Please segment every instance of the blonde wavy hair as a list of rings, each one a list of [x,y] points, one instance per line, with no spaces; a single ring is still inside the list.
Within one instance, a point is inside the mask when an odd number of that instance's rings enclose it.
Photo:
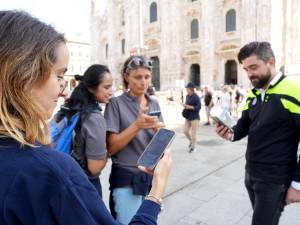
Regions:
[[[31,95],[31,88],[38,82],[43,83],[49,78],[52,66],[56,61],[56,50],[61,43],[65,43],[65,38],[52,27],[44,23],[24,12],[16,11],[0,11],[0,104],[0,135],[12,138],[24,145],[33,146],[38,143],[43,145],[49,144],[49,136],[46,113]]]

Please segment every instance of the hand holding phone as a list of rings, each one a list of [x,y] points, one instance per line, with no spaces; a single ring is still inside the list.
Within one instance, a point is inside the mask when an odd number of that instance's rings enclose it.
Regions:
[[[228,129],[229,128],[225,126],[218,123],[216,127],[216,131],[219,136],[227,140],[232,141],[233,136],[233,132],[232,132]]]
[[[160,117],[161,113],[161,111],[150,111],[152,112],[148,112],[147,115],[149,116],[153,116],[157,117],[157,119]],[[156,127],[151,128],[155,131],[153,132],[157,132],[158,129],[165,127],[164,123],[163,123],[159,121],[157,121],[157,123]]]
[[[146,108],[141,108],[138,114],[138,116],[134,124],[138,129],[150,129],[155,128],[158,120],[158,118],[153,116],[149,116],[147,113],[148,108],[144,107]]]
[[[211,116],[212,119],[217,123],[216,130],[217,134],[221,137],[227,140],[231,141],[233,136],[234,130],[233,132],[232,126],[234,123],[235,122],[230,120],[229,121],[229,122],[221,119],[220,117],[216,116]],[[232,122],[231,124],[230,121]]]
[[[164,153],[160,160],[158,162],[154,170],[149,170],[142,166],[139,166],[139,169],[142,171],[153,175],[152,183],[152,187],[150,191],[149,195],[154,196],[158,199],[162,199],[164,195],[166,190],[168,179],[171,169],[172,164],[172,160],[171,153],[170,154],[171,149],[167,148]]]
[[[152,111],[147,113],[149,114],[147,115],[153,116],[160,117],[161,113],[161,111]]]
[[[219,118],[220,117],[215,116],[211,116],[212,119],[218,124],[222,125],[228,129],[229,129],[229,131],[233,133],[233,129]]]
[[[140,157],[137,162],[138,166],[142,166],[146,168],[146,169],[153,170],[162,156],[167,147],[168,147],[173,140],[175,136],[175,132],[164,128],[160,128],[155,134],[141,156]]]

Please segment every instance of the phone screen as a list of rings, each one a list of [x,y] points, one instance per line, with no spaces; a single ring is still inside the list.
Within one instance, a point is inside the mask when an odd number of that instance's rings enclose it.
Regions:
[[[173,139],[175,135],[175,132],[167,129],[162,128],[158,130],[158,131],[153,137],[149,144],[147,146],[143,153],[138,160],[137,164],[145,167],[149,169],[154,169],[156,165],[161,157],[163,153]]]

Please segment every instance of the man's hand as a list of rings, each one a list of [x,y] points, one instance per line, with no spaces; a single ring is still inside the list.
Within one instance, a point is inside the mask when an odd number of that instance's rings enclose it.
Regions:
[[[218,123],[216,125],[216,131],[218,135],[227,140],[230,140],[231,142],[232,136],[233,135],[230,131],[229,128],[228,128],[225,126]]]
[[[300,191],[297,190],[292,187],[289,187],[288,191],[287,192],[286,198],[285,200],[287,205],[292,204],[290,203],[295,203],[300,202]]]

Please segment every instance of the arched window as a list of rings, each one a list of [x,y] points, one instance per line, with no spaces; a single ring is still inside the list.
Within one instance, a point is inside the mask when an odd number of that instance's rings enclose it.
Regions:
[[[237,83],[237,63],[233,60],[228,60],[225,65],[225,84],[232,84],[236,85]]]
[[[123,7],[121,10],[121,25],[124,26],[125,24],[125,13]]]
[[[109,46],[110,45],[106,44],[105,48],[105,52],[106,60],[108,58],[108,54]]]
[[[121,50],[122,54],[125,54],[125,39],[122,39],[121,42],[121,47],[122,45]]]
[[[197,19],[193,19],[191,23],[191,39],[197,39],[199,36],[199,24]]]
[[[190,67],[190,74],[189,81],[193,83],[196,87],[200,87],[201,78],[199,77],[201,76],[200,73],[200,68],[199,64],[192,64]]]
[[[154,88],[155,86],[155,90],[159,91],[160,89],[160,61],[158,57],[156,55],[155,57],[151,57],[152,63],[152,82]]]
[[[230,9],[226,14],[226,32],[235,31],[236,31],[236,13],[234,9]]]
[[[156,2],[152,2],[150,6],[150,23],[157,21],[157,6]]]

